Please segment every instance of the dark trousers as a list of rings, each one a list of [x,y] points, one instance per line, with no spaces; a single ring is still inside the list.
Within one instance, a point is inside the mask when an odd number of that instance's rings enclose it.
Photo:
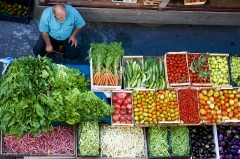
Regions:
[[[80,53],[80,51],[79,44],[77,47],[73,46],[70,45],[73,43],[69,42],[71,43],[68,42],[69,38],[65,40],[57,40],[49,36],[50,38],[50,40],[54,50],[55,51],[59,52],[60,51],[59,48],[62,44],[63,48],[64,49],[60,52],[63,52],[63,56],[64,58],[68,58],[73,59],[78,57]],[[38,40],[35,45],[33,49],[33,53],[37,56],[39,55],[43,56],[47,55],[47,52],[45,51],[46,47],[46,44],[42,36],[43,35],[40,35]],[[48,53],[50,54],[54,54],[54,52],[52,53]]]

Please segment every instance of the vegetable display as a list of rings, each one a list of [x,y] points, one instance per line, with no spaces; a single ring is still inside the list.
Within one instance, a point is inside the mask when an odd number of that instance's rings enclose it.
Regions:
[[[195,89],[179,89],[178,92],[179,107],[180,115],[180,120],[185,124],[200,124],[199,106],[198,105],[198,91]]]
[[[219,94],[221,101],[220,100],[221,107],[222,121],[229,120],[240,120],[240,113],[239,115],[240,109],[240,95],[237,91],[236,89],[223,89],[225,90],[221,90]]]
[[[132,59],[124,62],[123,66],[124,70],[124,84],[125,88],[143,87],[144,87],[144,82],[150,78],[151,77],[146,77],[146,76],[143,71],[143,65],[139,59]]]
[[[112,99],[111,97],[113,108],[114,106],[114,113],[112,115],[112,120],[113,124],[133,124],[133,112],[132,97],[132,93],[128,92],[125,92],[122,91],[118,92],[112,92]]]
[[[144,90],[134,90],[133,93],[133,98],[134,116],[135,124],[145,125],[149,125],[156,124],[157,122],[156,108],[154,90],[148,89]]]
[[[38,56],[37,58],[29,56],[27,57],[22,57],[12,62],[7,71],[0,79],[0,128],[4,131],[5,136],[14,135],[22,137],[25,133],[32,133],[35,135],[52,130],[52,122],[58,121],[59,122],[66,122],[70,124],[74,124],[79,122],[84,119],[98,119],[110,115],[113,111],[112,107],[99,98],[91,91],[87,91],[89,82],[79,70],[67,67],[63,65],[52,63],[50,58]]]
[[[195,126],[189,127],[190,134],[191,136],[192,154],[192,158],[195,159],[209,159],[216,158],[215,145],[214,141],[213,126],[209,126],[203,125],[205,126]]]
[[[218,139],[219,149],[220,159],[239,159],[240,157],[240,141],[239,137],[240,133],[240,126],[238,125],[218,125],[217,128]]]
[[[168,128],[166,127],[150,127],[148,131],[149,137],[148,143],[149,145],[149,155],[152,157],[163,157],[170,156],[170,151],[169,153],[170,147],[168,143]]]
[[[161,121],[179,121],[179,109],[177,97],[177,93],[176,90],[157,90],[155,93],[156,97],[155,98],[156,103],[157,117],[158,122],[161,123]]]
[[[186,156],[190,155],[191,150],[190,149],[190,143],[189,132],[188,127],[184,126],[177,126],[175,127],[171,127],[169,128],[170,134],[170,139],[172,154],[172,156]]]
[[[189,82],[189,74],[187,65],[187,61],[186,54],[182,54],[178,53],[180,54],[166,54],[166,61],[167,73],[168,83],[185,83]]]
[[[139,157],[145,157],[145,140],[143,128],[137,127],[113,127],[105,125],[101,127],[101,144],[102,154],[103,156],[112,157],[134,158]]]
[[[94,85],[111,86],[117,86],[121,85],[122,78],[122,74],[120,70],[120,61],[122,57],[124,54],[124,50],[122,47],[122,43],[113,42],[108,45],[104,43],[92,43],[91,45],[91,49],[89,50],[89,54],[88,59],[91,59],[92,61],[93,79],[92,77],[93,83]]]
[[[191,53],[187,55],[188,59],[189,72],[190,78],[191,83],[210,83],[210,74],[208,62],[208,55],[204,54],[195,54]]]
[[[79,126],[79,144],[79,150],[80,156],[96,156],[100,155],[100,127],[98,121],[93,121],[89,122],[81,122]]]
[[[57,126],[52,129],[52,131],[47,132],[39,134],[38,136],[34,136],[33,134],[25,134],[22,138],[14,136],[4,136],[3,139],[3,154],[27,155],[61,155],[59,154],[66,155],[74,155],[75,148],[74,135],[74,130],[72,126]]]
[[[0,13],[2,14],[14,16],[18,16],[23,17],[28,15],[29,11],[29,7],[15,2],[16,3],[11,4],[13,3],[9,3],[6,1],[3,2],[2,0],[0,2]]]
[[[234,86],[240,86],[240,68],[239,70],[240,66],[240,56],[231,56],[230,61],[230,63],[231,77],[233,84],[234,82]]]
[[[221,56],[215,55],[217,56],[211,55],[213,56],[209,56],[208,60],[210,68],[211,74],[211,83],[214,85],[229,85],[229,78],[228,61],[227,56]]]
[[[157,59],[154,57],[146,57],[144,61],[144,73],[146,77],[143,78],[142,82],[144,82],[146,87],[146,88],[151,89],[151,88],[160,89],[165,89],[166,85],[165,78],[165,71],[163,63],[163,59],[161,58]]]

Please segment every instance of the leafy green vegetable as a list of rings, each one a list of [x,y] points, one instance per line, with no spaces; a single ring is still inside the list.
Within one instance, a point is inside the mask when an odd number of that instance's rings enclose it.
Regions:
[[[56,64],[51,62],[51,59],[39,56],[36,58],[29,56],[27,57],[22,57],[12,62],[7,71],[0,79],[0,128],[4,131],[5,136],[14,135],[20,137],[27,133],[32,133],[36,135],[52,130],[52,122],[58,122],[65,121],[70,124],[74,124],[79,122],[84,119],[97,119],[112,114],[112,108],[101,100],[101,99],[88,92],[89,81],[79,70]],[[90,105],[85,102],[91,101]]]
[[[78,134],[80,139],[79,142],[79,146],[80,156],[96,156],[100,154],[100,127],[98,122],[96,121],[92,121],[90,122],[84,122],[80,123],[79,128],[79,134]]]
[[[202,57],[201,55],[197,60],[194,55],[194,58],[190,65],[190,69],[193,73],[197,73],[201,79],[205,80],[211,75],[211,71],[205,69],[208,68],[207,60],[207,56],[205,53]]]

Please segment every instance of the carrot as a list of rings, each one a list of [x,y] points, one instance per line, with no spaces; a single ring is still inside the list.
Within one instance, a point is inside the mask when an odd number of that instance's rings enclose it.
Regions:
[[[108,86],[108,82],[110,81],[106,80],[105,82],[105,86]]]

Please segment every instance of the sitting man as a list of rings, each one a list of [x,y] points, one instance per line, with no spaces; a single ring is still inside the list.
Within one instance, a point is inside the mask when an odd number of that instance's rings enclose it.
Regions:
[[[63,57],[73,59],[78,57],[80,53],[80,50],[78,46],[78,40],[76,39],[76,35],[80,32],[82,28],[85,24],[84,20],[80,14],[75,8],[70,5],[65,5],[57,3],[52,7],[45,8],[43,12],[40,19],[39,29],[41,33],[41,34],[33,49],[33,53],[36,55],[40,55],[43,56],[48,55],[52,53],[61,51],[63,53]]]

